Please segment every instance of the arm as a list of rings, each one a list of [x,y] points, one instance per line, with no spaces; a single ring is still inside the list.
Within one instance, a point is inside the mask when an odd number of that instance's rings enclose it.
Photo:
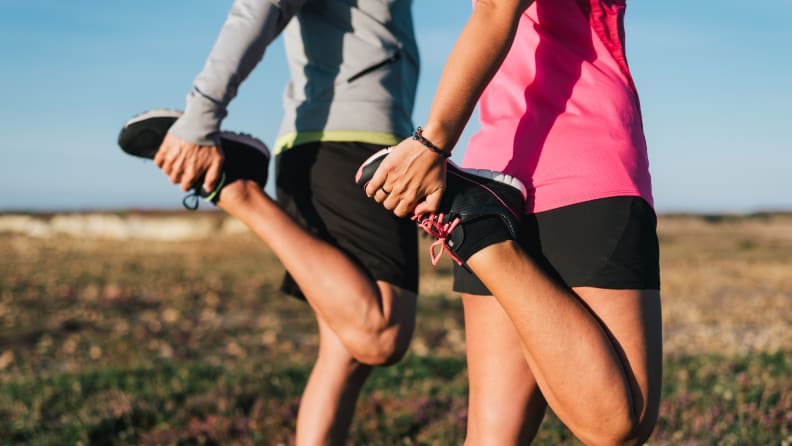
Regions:
[[[470,117],[481,94],[500,66],[510,47],[521,15],[534,0],[478,0],[470,17],[457,40],[447,60],[433,100],[423,134],[431,142],[449,152],[453,149]],[[392,152],[383,162],[366,188],[366,193],[400,216],[405,216],[411,213],[420,214],[436,210],[445,185],[445,159],[430,151],[413,139],[406,139],[396,146]],[[383,187],[391,194],[377,193],[378,188]]]
[[[173,125],[155,157],[155,162],[171,179],[172,183],[180,183],[183,190],[189,189],[205,173],[204,188],[209,191],[213,190],[219,178],[223,160],[222,150],[217,145],[215,137],[227,112],[227,106],[236,95],[239,87],[262,58],[267,46],[283,29],[289,21],[304,4],[306,0],[236,0],[209,56],[202,71],[198,75],[188,96],[184,115]]]

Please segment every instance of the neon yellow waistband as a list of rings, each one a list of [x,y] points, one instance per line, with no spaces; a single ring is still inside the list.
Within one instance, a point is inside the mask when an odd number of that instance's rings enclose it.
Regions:
[[[362,131],[338,131],[333,130],[329,131],[291,132],[277,137],[274,154],[280,154],[281,152],[302,144],[321,141],[353,141],[385,146],[391,146],[397,144],[401,139],[395,135],[389,133]]]

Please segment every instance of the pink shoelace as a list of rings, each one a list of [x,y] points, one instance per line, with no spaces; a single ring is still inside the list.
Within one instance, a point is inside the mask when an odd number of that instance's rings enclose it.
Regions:
[[[418,220],[418,225],[429,234],[437,239],[430,246],[430,254],[432,265],[436,266],[445,250],[449,255],[457,264],[462,265],[463,263],[451,250],[447,243],[447,239],[460,222],[459,217],[450,222],[443,222],[444,213],[439,214],[431,214],[427,217],[419,216],[413,216],[412,220]],[[439,252],[435,252],[439,245]]]

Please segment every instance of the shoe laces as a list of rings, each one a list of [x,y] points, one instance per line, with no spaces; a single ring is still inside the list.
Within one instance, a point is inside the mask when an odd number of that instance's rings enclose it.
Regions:
[[[212,193],[204,194],[202,193],[203,187],[195,187],[190,190],[190,193],[183,198],[182,203],[185,208],[189,210],[194,211],[199,208],[200,198],[203,198],[213,203],[220,191],[226,184],[226,176],[224,171],[221,175],[220,180]]]
[[[197,189],[192,189],[190,193],[183,198],[182,203],[185,208],[189,210],[194,211],[198,209],[199,205],[199,201],[200,195]]]
[[[438,214],[431,214],[428,216],[415,216],[411,218],[418,221],[418,225],[426,232],[437,239],[430,246],[430,254],[432,265],[436,266],[442,256],[443,252],[447,252],[452,259],[461,266],[463,263],[453,252],[448,245],[448,239],[451,233],[460,224],[460,218],[456,218],[450,221],[444,221],[445,214],[442,213]],[[439,248],[439,251],[435,251]]]

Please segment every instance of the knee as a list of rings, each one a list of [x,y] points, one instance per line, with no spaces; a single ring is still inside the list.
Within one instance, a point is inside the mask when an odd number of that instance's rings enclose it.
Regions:
[[[360,341],[356,342],[351,352],[354,358],[364,364],[372,366],[390,366],[399,362],[404,356],[408,350],[411,336],[407,334],[399,327],[390,327],[381,331],[366,334],[360,337]]]
[[[394,317],[378,318],[372,318],[365,323],[350,327],[350,332],[345,343],[349,351],[354,358],[362,363],[373,366],[390,366],[399,362],[406,354],[410,345],[415,325],[414,312],[411,317],[408,311]]]
[[[644,444],[651,434],[656,423],[657,415],[639,418],[633,417],[629,417],[618,419],[613,419],[609,422],[588,431],[579,437],[586,445],[640,445]]]
[[[584,444],[594,446],[617,446],[638,444],[630,441],[631,435],[630,436],[631,430],[627,429],[622,429],[606,428],[608,429],[600,430],[595,429],[583,434],[578,434],[577,436]]]

